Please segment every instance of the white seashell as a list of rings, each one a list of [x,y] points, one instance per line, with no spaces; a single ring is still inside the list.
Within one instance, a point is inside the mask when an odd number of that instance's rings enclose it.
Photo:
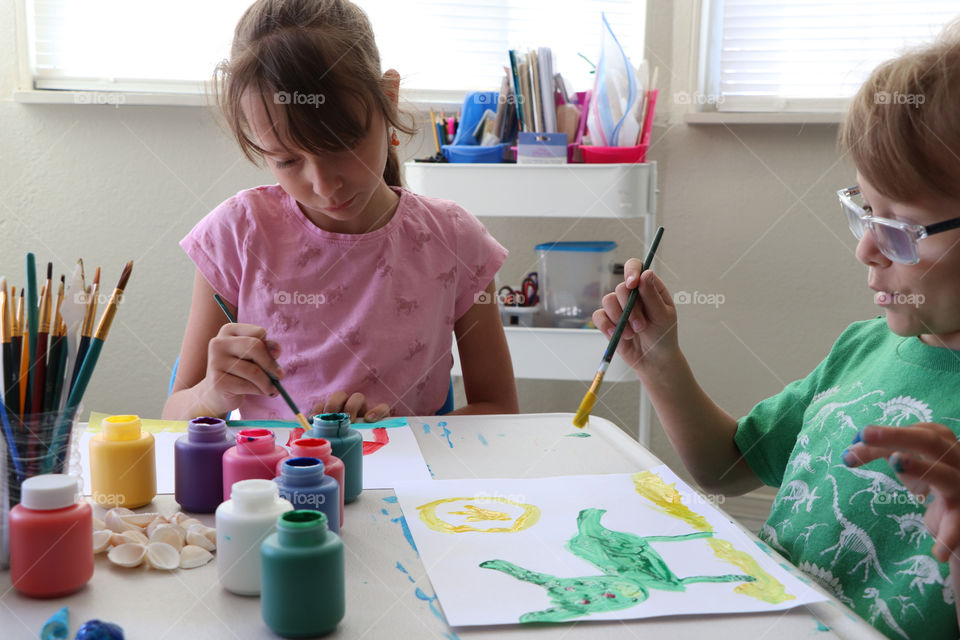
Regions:
[[[150,537],[155,529],[160,526],[170,524],[168,520],[161,515],[157,515],[147,526],[145,530],[148,537]]]
[[[211,541],[202,531],[197,528],[192,528],[187,531],[186,538],[187,545],[193,545],[198,546],[208,551],[212,551],[216,549],[216,543]]]
[[[93,530],[96,531],[104,530],[106,527],[103,520],[95,517],[92,519],[93,523]]]
[[[186,530],[189,530],[191,526],[199,525],[204,526],[202,522],[194,518],[190,517],[187,517],[182,519],[177,522],[178,525]]]
[[[101,553],[107,550],[111,543],[111,538],[114,533],[107,530],[98,530],[93,532],[93,549],[95,554]]]
[[[173,524],[180,524],[182,520],[189,519],[193,519],[182,511],[179,511],[168,517],[168,521]]]
[[[169,570],[176,569],[180,563],[180,554],[179,550],[168,544],[161,542],[152,542],[146,546],[146,559],[149,566],[156,569]]]
[[[185,535],[180,528],[175,525],[167,524],[156,527],[149,538],[150,542],[165,543],[173,547],[179,551],[184,545]]]
[[[128,508],[124,507],[115,507],[109,510],[113,512],[118,516],[127,515],[133,515],[135,512]]]
[[[215,528],[210,527],[200,524],[194,524],[187,529],[188,533],[191,531],[202,534],[210,541],[216,545],[216,532]]]
[[[126,531],[135,530],[140,528],[125,521],[121,517],[122,514],[118,513],[118,509],[112,509],[107,512],[104,519],[104,523],[107,529],[119,533]]]
[[[134,543],[126,543],[113,547],[108,553],[108,559],[115,564],[125,567],[135,567],[141,564],[146,554],[146,547],[140,544]]]
[[[187,569],[195,568],[204,565],[213,559],[213,555],[207,550],[201,547],[194,545],[187,545],[180,551],[180,568]]]
[[[131,514],[120,515],[120,517],[123,521],[136,526],[142,529],[148,526],[160,514],[154,513],[135,513]]]
[[[119,533],[112,533],[111,540],[111,544],[116,546],[127,543],[133,543],[145,545],[149,542],[148,538],[139,530],[130,530]]]

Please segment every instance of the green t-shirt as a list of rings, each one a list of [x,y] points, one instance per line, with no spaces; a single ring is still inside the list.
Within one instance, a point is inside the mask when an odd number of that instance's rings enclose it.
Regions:
[[[958,624],[948,564],[938,562],[931,553],[933,541],[923,521],[925,506],[907,491],[883,458],[857,468],[845,467],[841,456],[859,430],[871,424],[907,427],[918,422],[940,422],[960,434],[960,352],[926,345],[917,337],[903,338],[891,332],[882,318],[852,324],[839,338],[826,359],[807,377],[789,384],[782,392],[757,404],[739,423],[734,441],[763,483],[780,488],[760,537],[890,638],[958,638]]]

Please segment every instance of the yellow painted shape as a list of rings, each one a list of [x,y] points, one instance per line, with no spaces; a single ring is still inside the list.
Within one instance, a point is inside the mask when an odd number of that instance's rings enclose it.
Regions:
[[[717,558],[737,566],[747,574],[755,578],[755,582],[746,582],[736,587],[735,592],[755,598],[771,604],[776,604],[795,599],[796,596],[786,593],[784,585],[761,568],[755,559],[745,552],[736,550],[730,542],[717,538],[706,539]]]
[[[156,419],[145,419],[141,418],[141,430],[147,432],[155,434],[165,432],[186,433],[189,421],[162,420]],[[103,413],[91,411],[88,422],[87,432],[94,433],[100,432],[102,428],[102,421],[107,418],[116,414]]]
[[[483,501],[496,502],[512,505],[523,509],[523,513],[513,520],[513,524],[508,527],[492,527],[483,529],[468,525],[456,525],[442,520],[437,513],[437,508],[441,505],[460,501],[467,502],[477,502],[476,497],[462,497],[439,499],[417,507],[421,519],[428,528],[443,533],[458,533],[471,532],[494,533],[514,533],[530,528],[540,520],[541,510],[535,505],[516,502],[505,498],[491,496],[483,498]],[[465,505],[464,509],[477,508],[472,505]],[[484,510],[478,509],[473,515]],[[480,519],[467,517],[474,520]],[[491,512],[499,514],[502,512]]]
[[[668,484],[659,476],[649,471],[643,471],[632,475],[636,492],[651,501],[665,514],[681,520],[689,524],[698,531],[713,531],[713,528],[706,519],[690,509],[682,503],[682,496],[676,489],[674,484]]]
[[[500,520],[511,520],[512,518],[509,514],[499,511],[484,509],[471,505],[464,505],[464,511],[449,512],[452,515],[465,515],[467,521]]]

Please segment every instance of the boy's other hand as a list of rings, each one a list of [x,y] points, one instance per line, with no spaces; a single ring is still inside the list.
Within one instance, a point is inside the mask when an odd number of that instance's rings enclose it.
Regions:
[[[844,453],[843,460],[847,466],[857,467],[879,458],[886,458],[900,481],[926,505],[925,523],[935,542],[932,554],[943,563],[960,556],[960,444],[956,435],[945,425],[937,423],[917,423],[907,427],[895,427],[871,425],[863,428],[854,439],[854,444]]]
[[[626,363],[639,373],[652,362],[674,357],[679,349],[677,335],[677,313],[671,296],[665,285],[651,269],[641,274],[642,261],[634,258],[627,262],[624,269],[625,280],[617,286],[614,292],[606,295],[602,302],[602,308],[594,312],[592,318],[596,327],[610,337],[619,321],[631,290],[639,288],[639,296],[622,335],[617,350]]]

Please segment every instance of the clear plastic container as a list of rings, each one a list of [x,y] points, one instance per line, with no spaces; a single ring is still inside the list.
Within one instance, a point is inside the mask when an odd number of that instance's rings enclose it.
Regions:
[[[612,241],[588,241],[584,242],[553,242],[536,245],[539,266],[541,294],[545,320],[549,326],[575,328],[587,326],[594,310],[600,308],[602,297],[612,289],[613,252],[617,245]]]

